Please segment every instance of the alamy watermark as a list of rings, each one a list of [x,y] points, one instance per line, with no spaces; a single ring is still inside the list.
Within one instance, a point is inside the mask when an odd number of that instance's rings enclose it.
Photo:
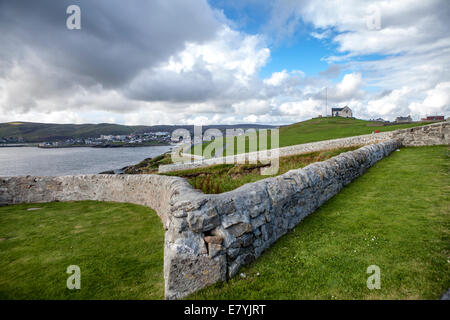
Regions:
[[[279,129],[275,128],[269,129],[257,129],[252,128],[244,130],[240,128],[225,129],[225,137],[220,129],[211,128],[203,132],[201,126],[194,126],[194,136],[191,138],[191,132],[186,129],[177,129],[172,132],[171,140],[177,143],[176,147],[172,149],[171,155],[171,159],[174,164],[181,163],[185,163],[200,162],[209,159],[215,158],[214,164],[261,164],[261,175],[272,175],[278,173],[279,165]],[[208,144],[204,145],[205,142],[209,142]]]
[[[79,266],[75,265],[71,265],[67,267],[66,273],[71,275],[67,278],[66,285],[69,290],[77,289],[77,290],[81,289],[81,271]]]
[[[371,265],[367,268],[366,273],[371,274],[368,278],[366,282],[367,287],[369,290],[380,289],[381,289],[381,271],[378,265]]]
[[[367,10],[366,21],[366,25],[367,29],[372,30],[380,30],[381,28],[381,9],[376,5],[370,5]]]
[[[71,15],[66,19],[66,27],[70,30],[80,30],[81,28],[81,10],[79,6],[77,5],[71,5],[67,7],[66,12],[66,13]]]

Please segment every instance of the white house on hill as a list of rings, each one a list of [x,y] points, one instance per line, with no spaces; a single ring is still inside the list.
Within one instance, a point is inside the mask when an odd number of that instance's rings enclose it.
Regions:
[[[332,108],[332,116],[335,117],[339,116],[342,117],[351,118],[352,116],[352,110],[347,106],[346,106],[342,108]]]

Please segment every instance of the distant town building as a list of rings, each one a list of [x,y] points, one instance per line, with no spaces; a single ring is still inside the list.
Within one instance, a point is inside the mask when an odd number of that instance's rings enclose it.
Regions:
[[[443,116],[427,116],[426,118],[422,118],[421,121],[427,121],[425,122],[435,121],[439,122],[441,121],[445,121],[445,117]]]
[[[156,136],[169,136],[169,132],[154,132],[153,134]]]
[[[342,117],[351,118],[352,116],[352,110],[347,106],[346,106],[342,108],[332,108],[332,116],[335,117]]]
[[[406,116],[408,117],[401,117],[401,116],[396,118],[395,122],[398,123],[407,123],[412,122],[412,119],[410,115]]]
[[[113,140],[114,137],[111,135],[101,135],[100,138],[102,140]]]

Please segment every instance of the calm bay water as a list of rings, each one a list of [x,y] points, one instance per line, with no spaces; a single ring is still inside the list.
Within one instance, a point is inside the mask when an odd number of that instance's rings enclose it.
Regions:
[[[118,169],[122,168],[126,166],[136,164],[146,158],[151,158],[170,150],[170,146],[153,146],[155,147],[92,148],[88,147],[45,149],[34,147],[0,147],[0,176],[33,175],[42,176],[74,175],[79,174],[95,174],[104,171]]]

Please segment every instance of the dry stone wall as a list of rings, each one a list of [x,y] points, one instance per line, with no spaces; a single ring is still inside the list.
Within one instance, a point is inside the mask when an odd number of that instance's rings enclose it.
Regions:
[[[326,161],[312,164],[302,169],[292,170],[282,175],[252,183],[223,194],[199,196],[194,202],[187,202],[178,206],[169,217],[171,224],[177,226],[178,233],[172,238],[166,238],[166,263],[176,258],[177,262],[170,264],[166,270],[175,273],[182,268],[182,274],[188,277],[195,274],[207,275],[193,278],[192,282],[183,277],[169,277],[165,287],[170,298],[180,298],[210,283],[226,279],[235,275],[242,266],[254,260],[281,236],[285,234],[307,216],[340,191],[343,187],[362,174],[375,163],[401,146],[400,140],[391,140],[383,143],[366,146],[354,151],[344,153]],[[204,269],[204,260],[208,261],[207,269]]]
[[[0,177],[0,204],[35,203],[58,201],[67,201],[90,200],[122,202],[132,203],[147,206],[156,210],[165,226],[170,206],[176,200],[177,190],[183,186],[191,187],[183,178],[155,175],[80,175],[78,176],[40,177],[25,176],[19,177]]]
[[[417,127],[393,131],[390,138],[400,139],[403,146],[420,146],[450,144],[450,122],[448,121]]]
[[[156,210],[162,221],[165,229],[164,260],[165,295],[167,299],[177,299],[218,281],[223,281],[236,274],[240,267],[254,260],[273,243],[353,180],[361,175],[375,163],[402,145],[449,144],[449,126],[447,122],[419,128],[400,130],[391,134],[396,138],[366,146],[354,151],[343,153],[326,161],[311,164],[304,168],[290,171],[282,175],[247,184],[233,191],[216,195],[208,195],[194,189],[183,178],[158,175],[92,175],[49,177],[0,177],[0,203],[6,204],[82,200],[127,202],[148,206]]]

